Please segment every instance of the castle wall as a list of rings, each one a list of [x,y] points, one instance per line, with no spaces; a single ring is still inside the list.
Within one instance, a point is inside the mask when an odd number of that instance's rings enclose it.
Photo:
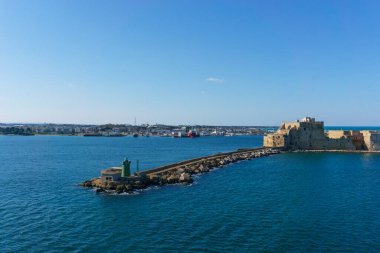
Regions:
[[[365,150],[366,148],[364,144],[364,139],[363,135],[360,131],[346,130],[330,130],[326,132],[329,139],[342,139],[342,141],[340,142],[344,143],[344,139],[349,139],[351,143],[352,142],[355,147],[356,150]]]
[[[288,131],[287,135],[288,135],[286,146],[289,149],[302,149],[306,150],[315,149],[323,149],[327,147],[326,138],[324,132],[323,122],[317,122],[311,121],[313,122],[298,122],[295,124],[289,123],[285,123],[285,126],[292,126]]]
[[[355,146],[352,140],[349,138],[334,139],[326,138],[326,144],[324,149],[327,150],[356,150]]]
[[[351,138],[356,149],[357,150],[369,150],[366,147],[364,139],[364,135],[359,131],[351,131]]]
[[[362,134],[364,138],[364,144],[366,149],[370,151],[379,151],[380,149],[380,132],[370,131],[360,131]]]
[[[279,128],[276,133],[268,135],[264,137],[264,147],[284,147],[285,149],[298,150],[353,150],[358,149],[363,146],[363,137],[357,130],[355,133],[351,131],[329,131],[326,136],[324,132],[324,123],[315,121],[313,118],[306,118],[301,121],[284,123]],[[379,145],[380,143],[380,137],[379,139]]]
[[[350,135],[350,131],[340,130],[331,130],[327,131],[327,134],[328,138],[333,139],[338,139],[349,136]]]
[[[272,134],[264,136],[264,147],[277,147],[284,148],[286,145],[286,136],[281,134]]]

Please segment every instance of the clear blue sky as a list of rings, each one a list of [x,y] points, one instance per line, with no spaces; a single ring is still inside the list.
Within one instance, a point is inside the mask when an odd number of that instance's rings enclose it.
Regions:
[[[339,0],[287,1],[232,1],[182,1],[72,0],[42,1],[0,0],[0,122],[115,123],[133,123],[136,115],[138,123],[238,125],[277,125],[282,121],[289,121],[308,115],[325,121],[326,125],[380,125],[380,1]]]

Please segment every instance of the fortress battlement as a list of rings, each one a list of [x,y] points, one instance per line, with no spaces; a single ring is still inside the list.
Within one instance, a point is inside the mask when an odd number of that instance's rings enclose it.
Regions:
[[[264,136],[264,147],[282,148],[288,150],[359,150],[376,151],[380,150],[380,132],[367,130],[358,131],[350,130],[349,131],[343,130],[332,130],[325,132],[324,129],[324,121],[316,121],[315,118],[307,117],[295,122],[288,122],[282,123],[278,130],[275,133]]]

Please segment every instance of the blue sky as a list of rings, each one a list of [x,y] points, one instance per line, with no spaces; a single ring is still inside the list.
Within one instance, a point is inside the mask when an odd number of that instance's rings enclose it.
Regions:
[[[380,28],[379,1],[322,0],[310,1],[283,0],[247,1],[158,1],[97,0],[47,1],[0,0],[0,122],[115,123],[133,123],[135,116],[139,123],[238,125],[277,125],[282,121],[290,121],[308,115],[325,121],[326,125],[380,125]]]

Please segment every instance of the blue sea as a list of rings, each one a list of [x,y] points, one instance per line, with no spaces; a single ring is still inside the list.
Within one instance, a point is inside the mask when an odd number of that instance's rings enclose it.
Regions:
[[[151,137],[128,138],[39,136],[0,136],[0,252],[319,252],[380,252],[380,154],[304,153],[289,153],[240,162],[196,177],[193,185],[176,185],[142,191],[132,195],[105,195],[77,186],[81,181],[98,176],[100,170],[112,166],[118,166],[126,155],[133,161],[140,160],[140,169],[146,169],[185,159],[241,148],[261,146],[263,136],[239,137],[205,137],[193,139],[182,139]]]

